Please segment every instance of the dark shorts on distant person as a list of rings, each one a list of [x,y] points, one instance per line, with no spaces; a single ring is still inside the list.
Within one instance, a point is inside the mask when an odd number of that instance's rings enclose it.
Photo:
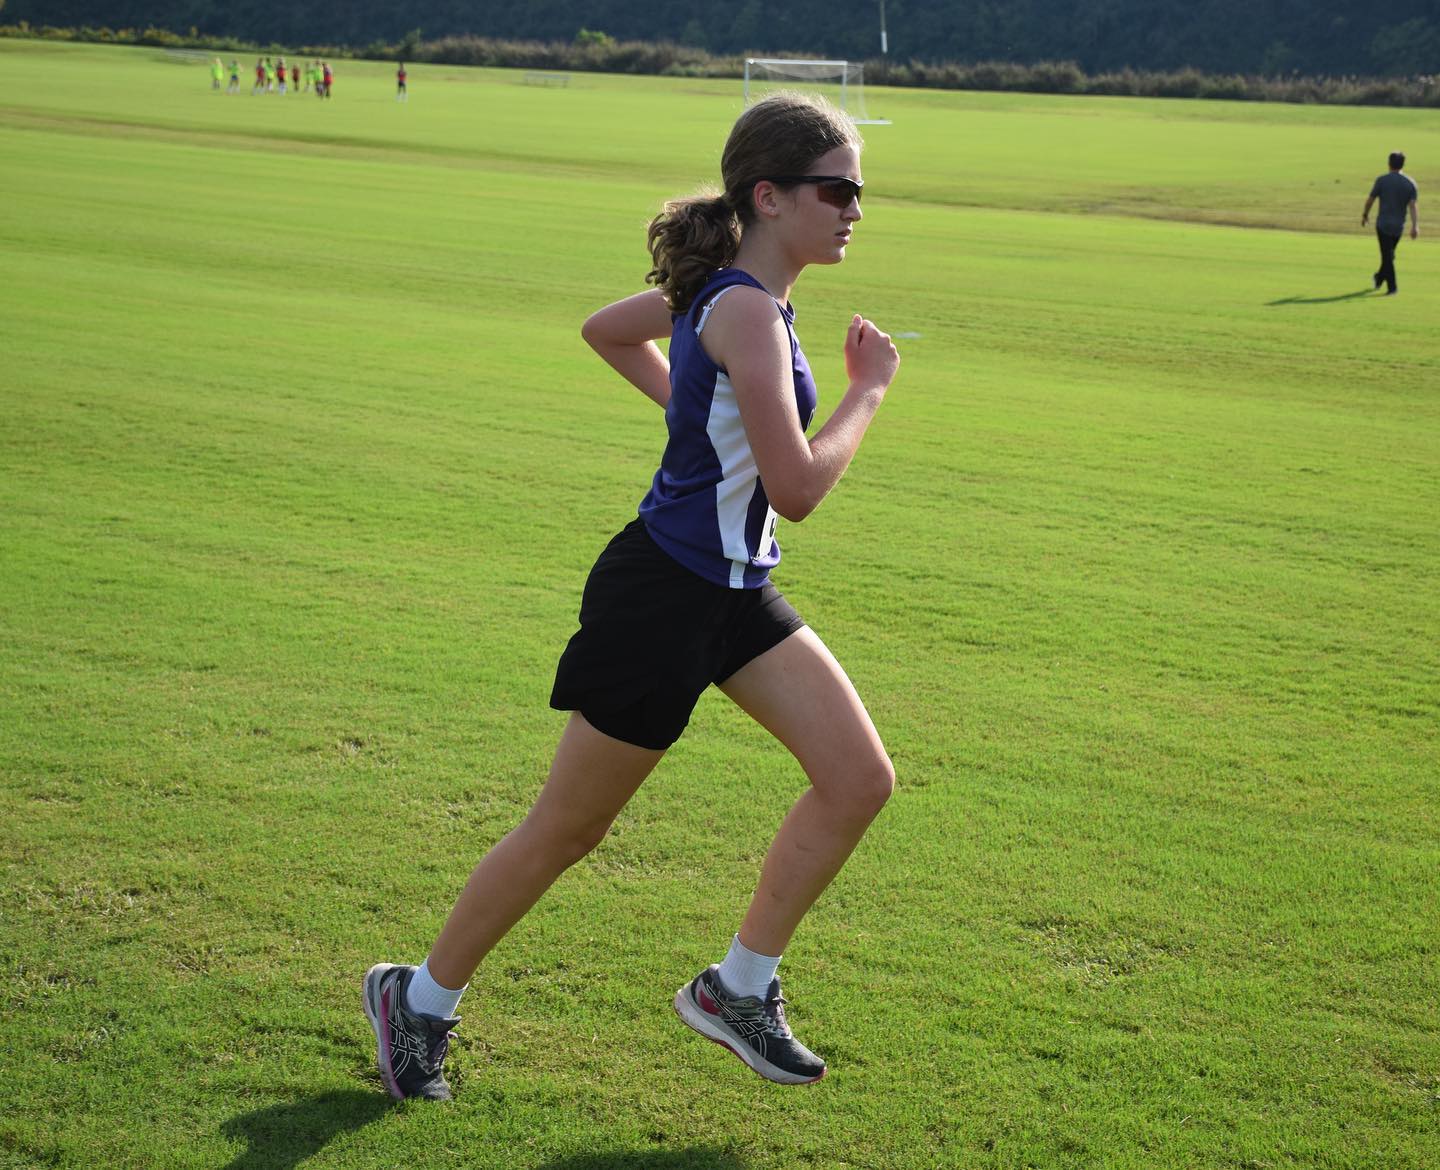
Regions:
[[[804,626],[803,619],[771,582],[754,589],[733,589],[711,583],[679,564],[653,541],[638,518],[612,539],[593,567],[585,585],[577,630],[559,659],[550,703],[555,709],[579,711],[590,724],[606,735],[641,747],[664,751],[680,737],[701,694],[712,683],[718,684]]]

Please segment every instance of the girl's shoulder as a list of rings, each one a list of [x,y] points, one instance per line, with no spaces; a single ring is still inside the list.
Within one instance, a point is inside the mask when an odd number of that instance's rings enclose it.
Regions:
[[[730,281],[705,289],[692,306],[690,321],[697,335],[705,331],[711,337],[721,334],[744,333],[776,324],[778,303],[758,282],[748,279]]]
[[[793,318],[793,309],[775,299],[756,278],[739,268],[722,268],[714,271],[694,299],[689,312],[691,319],[697,321],[726,302],[730,304],[732,312],[738,311],[741,315],[752,318],[758,316],[766,317],[777,309],[788,324]],[[736,290],[733,295],[724,295],[732,289]]]
[[[771,354],[779,364],[787,352],[793,355],[795,340],[786,311],[765,288],[747,274],[743,279],[731,280],[705,291],[695,302],[690,320],[699,348],[717,368],[728,372],[732,361],[749,363],[762,358],[768,362]]]
[[[758,280],[742,269],[731,267],[725,267],[714,270],[707,279],[695,299],[698,303],[712,298],[721,290],[736,286],[746,286],[769,295]]]

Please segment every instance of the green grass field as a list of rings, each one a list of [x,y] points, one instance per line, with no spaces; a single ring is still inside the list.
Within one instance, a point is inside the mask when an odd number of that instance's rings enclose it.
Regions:
[[[869,93],[866,214],[847,263],[801,280],[798,325],[829,406],[844,388],[840,341],[852,310],[902,334],[903,371],[848,477],[809,523],[785,528],[779,583],[849,668],[898,764],[897,796],[794,941],[783,968],[798,1034],[831,1061],[831,1076],[807,1090],[771,1087],[673,1019],[673,989],[724,951],[774,827],[804,780],[789,758],[715,694],[594,856],[570,872],[481,968],[452,1057],[453,1105],[391,1104],[379,1088],[358,982],[372,961],[419,961],[471,865],[528,807],[563,721],[545,702],[591,560],[642,495],[664,440],[661,415],[587,353],[577,327],[591,309],[642,286],[644,224],[662,201],[714,176],[740,84],[576,75],[567,89],[526,86],[520,73],[412,67],[410,104],[395,104],[389,65],[339,62],[334,100],[213,95],[203,66],[153,52],[0,40],[0,966],[0,1167],[769,1168],[1433,1168],[1440,1160],[1440,262],[1431,239],[1401,244],[1399,298],[1368,295],[1376,248],[1359,208],[1389,149],[1405,148],[1423,194],[1440,189],[1440,130],[1432,112],[887,91]]]

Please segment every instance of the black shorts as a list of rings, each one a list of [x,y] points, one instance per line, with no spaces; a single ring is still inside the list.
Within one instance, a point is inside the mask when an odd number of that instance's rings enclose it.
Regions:
[[[559,660],[550,705],[559,710],[577,710],[599,731],[636,746],[664,750],[680,737],[701,694],[712,683],[720,683],[806,624],[771,582],[754,589],[733,589],[711,583],[682,566],[654,543],[638,518],[613,538],[594,565],[584,587],[579,626]]]

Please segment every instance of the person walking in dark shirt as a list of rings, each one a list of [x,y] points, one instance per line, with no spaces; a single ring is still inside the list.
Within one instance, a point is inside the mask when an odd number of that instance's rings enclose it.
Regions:
[[[1375,180],[1362,212],[1362,227],[1367,224],[1372,207],[1378,198],[1381,207],[1376,218],[1376,230],[1381,258],[1380,269],[1373,275],[1374,287],[1378,289],[1383,281],[1387,286],[1387,295],[1395,295],[1398,289],[1394,263],[1394,253],[1404,232],[1407,210],[1411,225],[1410,234],[1412,239],[1418,238],[1418,188],[1412,179],[1402,172],[1406,159],[1402,151],[1389,154],[1389,172],[1380,176]]]

